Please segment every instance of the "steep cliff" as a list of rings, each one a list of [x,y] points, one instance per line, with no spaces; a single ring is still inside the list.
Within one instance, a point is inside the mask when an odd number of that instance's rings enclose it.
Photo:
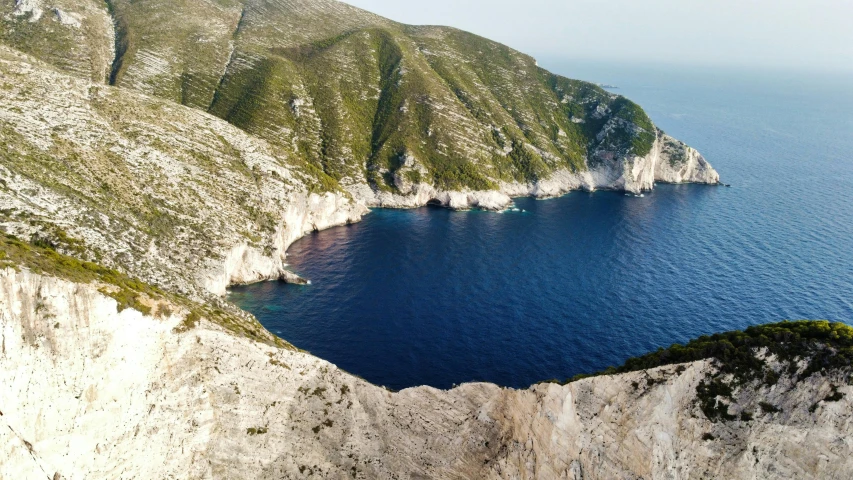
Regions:
[[[656,148],[659,153],[659,157],[654,168],[654,177],[656,181],[671,183],[700,183],[715,184],[719,183],[719,175],[698,151],[671,137],[659,131]]]
[[[447,392],[424,387],[393,393],[366,383],[309,354],[244,338],[203,317],[195,328],[186,328],[186,304],[158,300],[157,315],[129,309],[118,311],[116,300],[101,293],[99,283],[83,284],[32,273],[25,267],[0,269],[0,385],[0,453],[0,477],[20,479],[83,478],[565,478],[847,478],[853,469],[850,366],[797,375],[805,370],[771,358],[768,367],[780,375],[774,384],[735,385],[726,408],[732,420],[708,419],[697,394],[703,382],[716,381],[721,366],[705,360],[577,381],[567,385],[543,384],[519,391],[486,384],[467,384]]]
[[[367,210],[318,169],[214,117],[186,107],[64,75],[19,52],[0,45],[0,226],[27,239],[36,234],[62,251],[127,271],[165,288],[198,297],[210,292],[223,296],[227,285],[280,277],[284,273],[284,256],[290,243],[310,231],[359,220]]]

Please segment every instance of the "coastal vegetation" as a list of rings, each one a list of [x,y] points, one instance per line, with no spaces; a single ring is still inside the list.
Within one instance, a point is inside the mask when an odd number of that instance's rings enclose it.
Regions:
[[[61,278],[77,283],[89,284],[95,282],[106,285],[101,292],[115,299],[119,312],[129,307],[145,314],[151,314],[151,307],[145,303],[143,299],[161,299],[165,294],[161,290],[134,279],[116,270],[107,268],[91,262],[83,261],[57,252],[53,243],[36,235],[33,242],[24,242],[11,235],[0,233],[0,268],[17,268],[24,266],[34,273]]]
[[[567,79],[540,68],[532,57],[480,36],[447,27],[406,26],[342,4],[291,2],[268,5],[229,0],[205,8],[205,23],[183,21],[197,16],[197,2],[171,2],[167,8],[157,4],[110,0],[86,19],[84,28],[65,27],[45,17],[31,23],[2,11],[5,30],[0,40],[75,75],[131,89],[208,112],[272,144],[290,164],[315,166],[323,175],[311,171],[316,192],[337,190],[340,184],[366,183],[377,191],[398,192],[395,174],[445,190],[493,190],[502,182],[531,182],[547,178],[557,170],[583,171],[600,161],[595,155],[607,151],[619,159],[649,154],[657,131],[639,106],[592,83]],[[418,168],[400,173],[402,157],[414,157]],[[317,25],[312,12],[323,10],[323,26]],[[103,26],[113,25],[112,37]]]
[[[853,366],[853,328],[843,323],[824,321],[785,321],[783,322],[749,327],[743,331],[734,331],[699,337],[683,345],[676,344],[649,354],[627,360],[623,366],[605,371],[609,373],[623,373],[707,359],[713,359],[721,373],[730,374],[740,384],[753,380],[762,380],[774,385],[779,376],[769,371],[766,358],[771,355],[793,369],[800,360],[806,361],[806,367],[796,374],[803,379],[814,373],[840,369]],[[763,355],[756,354],[763,350]]]
[[[843,323],[824,321],[785,321],[780,323],[752,326],[742,331],[725,332],[697,338],[684,345],[676,344],[639,357],[629,358],[621,367],[612,367],[592,375],[578,375],[567,382],[603,375],[611,375],[648,370],[664,366],[682,364],[703,360],[711,360],[714,371],[699,383],[696,390],[700,408],[706,417],[714,421],[752,420],[754,414],[743,411],[740,417],[729,413],[729,407],[738,389],[747,388],[757,390],[777,384],[784,375],[796,383],[816,374],[841,377],[849,384],[851,366],[853,366],[853,328]],[[765,413],[776,413],[781,411],[769,402],[759,401],[759,407]],[[834,385],[831,394],[824,398],[826,402],[838,401],[844,396]],[[816,404],[811,407],[811,413],[817,408]]]

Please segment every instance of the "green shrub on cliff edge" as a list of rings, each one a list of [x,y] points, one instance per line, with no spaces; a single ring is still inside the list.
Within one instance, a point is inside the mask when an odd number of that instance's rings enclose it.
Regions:
[[[697,400],[702,411],[712,421],[734,421],[736,416],[729,414],[727,401],[731,401],[734,389],[749,384],[757,386],[776,384],[781,375],[797,375],[798,379],[804,379],[817,372],[827,374],[851,369],[853,365],[853,328],[845,324],[826,321],[784,321],[784,322],[749,327],[744,331],[735,331],[699,337],[683,345],[676,344],[642,356],[628,359],[621,367],[613,367],[592,375],[577,375],[570,382],[594,376],[618,374],[651,369],[658,367],[711,359],[718,370],[699,383],[697,387]],[[774,355],[783,366],[781,372],[772,369],[763,358],[756,355],[757,351],[766,349],[767,356]],[[802,370],[797,365],[801,360],[807,362]]]
[[[749,327],[744,331],[735,331],[700,337],[683,346],[676,344],[666,349],[660,349],[656,352],[627,360],[623,366],[616,369],[614,374],[648,369],[662,366],[712,358],[716,360],[721,372],[733,374],[735,379],[742,382],[754,379],[767,379],[766,363],[754,354],[756,349],[766,348],[769,354],[775,354],[781,362],[792,362],[802,358],[808,360],[808,365],[801,375],[802,379],[816,372],[823,372],[853,366],[853,328],[843,323],[831,323],[827,321],[785,321],[783,322]]]
[[[202,318],[219,325],[237,335],[282,348],[295,349],[292,345],[281,339],[270,334],[253,317],[243,318],[233,313],[207,304],[200,304],[185,297],[170,293],[124,274],[116,270],[59,253],[42,241],[37,244],[23,241],[12,235],[0,232],[0,269],[11,268],[18,270],[22,267],[40,275],[55,277],[81,284],[95,283],[104,285],[100,292],[115,299],[118,311],[130,308],[147,315],[152,313],[152,308],[145,303],[145,298],[157,301],[164,300],[170,304],[183,307],[190,312],[182,323],[175,329],[175,333],[183,333],[196,327]]]
[[[59,277],[78,283],[101,282],[111,287],[101,289],[102,293],[116,299],[119,312],[129,307],[149,315],[151,309],[141,301],[143,295],[153,299],[163,298],[164,294],[161,290],[130,277],[116,270],[107,268],[97,264],[80,260],[57,252],[54,245],[39,236],[35,237],[32,243],[22,241],[13,236],[0,233],[0,249],[4,254],[4,260],[0,267],[11,266],[25,266],[35,273]]]

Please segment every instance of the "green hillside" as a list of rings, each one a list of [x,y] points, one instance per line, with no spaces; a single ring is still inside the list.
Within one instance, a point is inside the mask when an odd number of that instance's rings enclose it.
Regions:
[[[448,27],[418,27],[402,25],[333,0],[243,0],[109,0],[105,5],[92,0],[62,0],[84,21],[80,27],[64,26],[47,10],[34,22],[32,14],[11,15],[15,5],[5,4],[3,42],[76,74],[82,74],[207,111],[315,165],[345,186],[367,183],[376,190],[399,191],[402,179],[415,183],[425,182],[441,189],[493,189],[501,182],[530,182],[549,177],[554,170],[583,171],[602,162],[617,162],[629,155],[646,156],[655,140],[655,127],[639,106],[589,83],[567,79],[538,68],[533,58],[498,43]],[[115,27],[114,38],[91,26],[109,17]],[[116,55],[105,72],[102,52],[114,49]]]

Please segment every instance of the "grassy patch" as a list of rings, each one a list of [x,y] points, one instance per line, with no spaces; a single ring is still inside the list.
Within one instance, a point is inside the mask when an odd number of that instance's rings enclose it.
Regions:
[[[247,428],[247,435],[252,436],[259,435],[263,435],[267,433],[268,433],[268,427],[250,427],[252,428]]]
[[[181,307],[189,312],[182,323],[174,329],[174,333],[184,333],[196,327],[203,318],[222,327],[235,334],[282,348],[295,349],[292,345],[270,334],[256,321],[248,317],[243,318],[236,314],[212,305],[203,305],[181,296],[166,292],[116,270],[59,253],[48,244],[26,242],[6,233],[0,233],[0,268],[26,268],[39,275],[55,277],[81,284],[100,284],[99,292],[116,300],[118,312],[131,308],[147,315],[154,313],[149,305],[158,301]],[[167,306],[165,312],[172,313],[171,308]]]
[[[0,248],[5,254],[0,266],[24,266],[38,274],[62,278],[73,282],[86,284],[95,282],[109,285],[101,289],[102,293],[117,300],[117,308],[119,312],[127,308],[132,308],[148,315],[152,310],[142,302],[145,298],[160,299],[164,297],[164,292],[157,288],[130,277],[116,270],[107,268],[94,263],[80,260],[76,258],[58,253],[51,242],[39,237],[33,243],[21,241],[14,236],[0,233]]]

